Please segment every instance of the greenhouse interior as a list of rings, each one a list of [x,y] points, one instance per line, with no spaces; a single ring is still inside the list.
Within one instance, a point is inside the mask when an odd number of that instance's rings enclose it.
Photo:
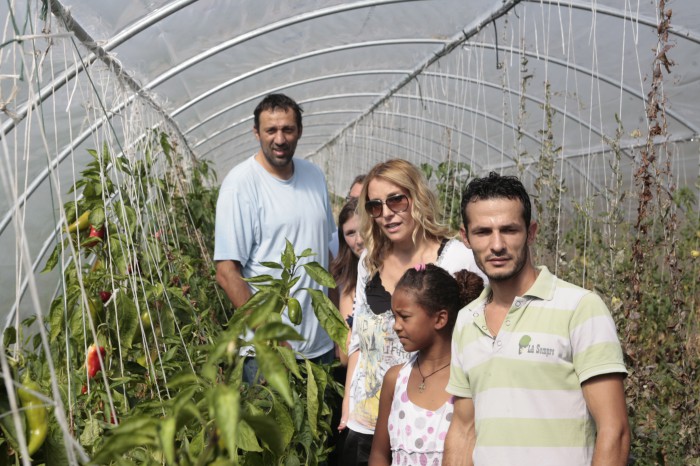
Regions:
[[[293,157],[309,161],[323,171],[335,220],[355,177],[390,159],[405,159],[418,168],[440,202],[439,219],[459,238],[461,194],[469,180],[495,172],[520,178],[530,194],[539,230],[530,255],[561,279],[596,292],[609,308],[617,329],[627,371],[624,387],[630,434],[629,465],[700,465],[700,10],[693,0],[304,0],[289,1],[225,0],[9,0],[0,2],[3,30],[0,45],[0,261],[1,317],[0,465],[149,464],[187,465],[334,464],[333,432],[339,408],[323,393],[343,391],[327,367],[300,361],[281,343],[291,333],[276,326],[287,301],[264,307],[276,317],[237,313],[215,279],[214,242],[216,203],[225,175],[261,149],[253,129],[255,106],[269,94],[287,94],[303,108],[303,131]],[[264,323],[268,332],[255,345],[264,379],[243,384],[240,348],[247,327]],[[278,286],[287,291],[305,253],[288,243],[277,264],[287,281],[263,282],[257,304],[274,301],[263,294]],[[329,298],[314,296],[314,311],[334,341],[344,341],[347,330]],[[316,271],[321,284],[329,274]]]

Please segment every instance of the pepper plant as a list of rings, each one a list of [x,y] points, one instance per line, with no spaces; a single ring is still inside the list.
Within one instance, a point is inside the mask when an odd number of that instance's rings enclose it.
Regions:
[[[45,324],[51,351],[41,352],[39,336],[28,330],[36,318],[27,319],[20,328],[6,329],[3,349],[9,357],[13,379],[32,381],[17,385],[14,399],[25,398],[17,413],[24,438],[19,434],[12,416],[0,416],[0,465],[24,462],[22,444],[31,447],[31,463],[59,465],[76,464],[66,450],[65,436],[71,436],[79,461],[106,464],[317,464],[328,455],[324,446],[329,435],[330,409],[324,395],[342,390],[329,376],[329,368],[296,359],[295,353],[281,342],[301,338],[292,326],[283,324],[281,314],[287,312],[294,323],[301,316],[296,293],[311,293],[314,311],[334,341],[343,342],[347,330],[337,310],[323,292],[311,290],[290,291],[302,270],[324,286],[335,286],[331,277],[305,250],[297,255],[289,242],[278,263],[268,263],[271,274],[249,279],[258,292],[231,317],[230,304],[215,283],[212,254],[217,189],[212,187],[213,173],[206,163],[196,163],[188,177],[190,186],[184,186],[177,149],[164,134],[155,134],[143,147],[141,160],[113,156],[105,146],[102,151],[89,151],[93,158],[72,190],[80,191],[81,196],[66,203],[62,236],[46,264],[46,271],[61,266],[63,292],[52,301]],[[255,346],[263,382],[251,385],[242,383],[242,359],[237,350],[246,343]],[[51,377],[58,386],[69,427],[60,427],[50,396]],[[0,387],[0,412],[13,412],[5,386]],[[249,343],[243,340],[247,329],[255,329],[255,337]],[[43,418],[44,432],[35,432],[35,419]],[[25,397],[33,392],[44,404]],[[46,358],[52,358],[53,374]]]
[[[281,343],[302,338],[293,327],[282,322],[281,313],[298,311],[298,301],[289,291],[299,279],[298,272],[302,269],[321,285],[335,287],[332,276],[317,262],[299,262],[313,254],[310,249],[296,255],[288,240],[280,263],[270,262],[265,264],[273,270],[280,270],[279,279],[267,274],[246,279],[258,289],[248,302],[237,310],[215,342],[208,349],[209,356],[198,373],[184,372],[170,382],[170,387],[180,393],[164,404],[164,414],[159,419],[140,411],[109,433],[101,450],[93,460],[98,463],[123,462],[125,458],[140,462],[157,462],[163,458],[167,464],[217,464],[224,458],[236,464],[248,465],[271,464],[317,464],[327,457],[326,441],[330,434],[331,411],[327,401],[328,391],[342,392],[342,388],[332,380],[328,366],[317,365],[307,360],[297,360],[293,351]],[[313,309],[321,324],[337,344],[345,341],[347,330],[336,308],[323,292],[309,288],[295,291],[311,293]],[[262,378],[260,383],[248,384],[242,381],[244,356],[239,354],[239,348],[250,345],[254,347]],[[251,341],[244,340],[247,328],[256,330]]]

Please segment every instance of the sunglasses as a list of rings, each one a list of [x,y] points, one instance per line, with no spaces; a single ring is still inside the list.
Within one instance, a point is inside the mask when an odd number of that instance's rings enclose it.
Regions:
[[[398,194],[387,197],[385,201],[382,201],[378,199],[370,200],[365,203],[365,209],[372,218],[377,218],[381,216],[383,212],[383,207],[384,203],[393,213],[401,213],[407,211],[409,206],[409,200],[406,194]]]

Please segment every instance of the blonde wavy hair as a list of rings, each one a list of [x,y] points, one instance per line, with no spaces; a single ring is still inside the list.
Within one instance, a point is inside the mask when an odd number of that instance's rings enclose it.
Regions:
[[[364,180],[363,188],[358,201],[358,213],[360,217],[360,228],[367,252],[365,259],[365,265],[371,277],[380,268],[387,253],[391,251],[392,243],[384,234],[373,218],[369,215],[364,206],[368,199],[368,185],[376,178],[393,184],[400,188],[410,199],[410,214],[416,225],[415,229],[412,234],[414,245],[420,234],[425,239],[430,239],[440,241],[453,235],[448,227],[438,222],[436,216],[439,211],[439,203],[436,196],[429,187],[427,181],[422,173],[416,166],[405,160],[399,159],[393,159],[377,164],[369,171]]]

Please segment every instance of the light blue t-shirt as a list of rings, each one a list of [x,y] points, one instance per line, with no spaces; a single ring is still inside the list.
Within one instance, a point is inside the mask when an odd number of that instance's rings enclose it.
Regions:
[[[280,271],[260,265],[264,261],[280,262],[281,255],[285,248],[285,238],[292,242],[297,255],[309,247],[316,255],[300,261],[316,261],[327,269],[329,265],[328,243],[335,228],[324,175],[318,167],[303,159],[294,159],[294,175],[288,180],[280,180],[269,173],[252,157],[232,169],[222,183],[217,204],[214,260],[234,260],[240,262],[244,278],[265,274],[279,276]],[[308,292],[301,291],[293,295],[299,300],[303,313],[302,323],[294,327],[306,340],[290,342],[293,348],[307,358],[314,358],[326,353],[333,348],[332,340],[320,326],[311,306],[311,298]],[[326,288],[320,286],[304,273],[302,268],[301,278],[293,288],[292,293],[299,288],[314,288],[326,292]],[[291,325],[285,309],[282,315],[284,322]]]

